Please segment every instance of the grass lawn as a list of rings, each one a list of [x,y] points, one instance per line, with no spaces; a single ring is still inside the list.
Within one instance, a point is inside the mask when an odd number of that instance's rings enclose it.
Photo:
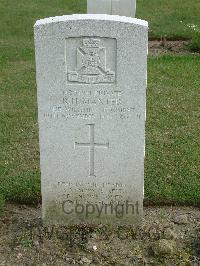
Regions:
[[[184,56],[178,57],[168,56],[164,56],[157,59],[149,59],[149,73],[147,97],[147,111],[146,144],[146,163],[145,194],[147,198],[155,201],[176,201],[180,203],[189,203],[200,204],[200,179],[198,163],[200,158],[199,151],[200,136],[198,131],[200,114],[199,97],[199,90],[200,78],[199,74],[200,64],[200,58],[192,56]]]
[[[200,18],[199,20],[200,0],[189,0],[191,1],[185,0],[137,0],[137,13],[135,17],[145,19],[149,21],[150,31],[150,38],[157,38],[166,36],[169,39],[180,39],[195,38],[197,34],[199,37],[200,31]]]
[[[34,54],[33,37],[32,27],[36,19],[50,16],[75,13],[82,13],[86,11],[86,1],[80,0],[54,0],[50,1],[44,0],[39,1],[27,0],[0,0],[0,126],[0,209],[3,204],[2,195],[8,200],[23,203],[36,203],[40,201],[40,182],[37,113]],[[200,81],[199,76],[200,63],[199,56],[168,56],[149,59],[148,102],[147,141],[145,191],[147,198],[153,201],[174,200],[178,202],[200,203],[200,180],[197,169],[198,151],[198,137],[197,126],[199,113],[197,100]],[[150,35],[154,37],[167,36],[172,38],[179,37],[184,38],[193,37],[194,30],[190,28],[184,29],[186,23],[198,25],[198,1],[193,0],[189,1],[183,0],[175,0],[164,1],[158,0],[138,0],[138,17],[150,20]],[[180,24],[181,19],[184,23]]]
[[[200,37],[200,21],[199,16],[200,4],[200,0],[137,0],[137,12],[136,17],[149,21],[150,27],[150,38],[155,38],[166,37],[169,39],[184,39]],[[0,16],[1,20],[0,27],[1,38],[8,37],[12,39],[17,38],[18,42],[20,37],[27,40],[32,38],[32,27],[37,19],[51,16],[76,13],[86,13],[86,0],[42,0],[38,1],[30,0],[0,0]],[[8,41],[12,41],[9,38]]]

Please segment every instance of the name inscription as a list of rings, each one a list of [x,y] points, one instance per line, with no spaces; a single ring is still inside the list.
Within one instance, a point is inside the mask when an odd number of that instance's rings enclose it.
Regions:
[[[82,119],[86,120],[95,119],[111,119],[115,118],[124,119],[129,119],[133,114],[140,118],[140,114],[136,112],[136,106],[126,106],[123,97],[124,92],[120,90],[75,90],[69,89],[71,90],[64,91],[61,104],[57,106],[53,106],[50,111],[44,114],[44,118],[59,119]]]

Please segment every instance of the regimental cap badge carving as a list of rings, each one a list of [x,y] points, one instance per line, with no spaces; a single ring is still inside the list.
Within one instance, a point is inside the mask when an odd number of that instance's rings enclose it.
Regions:
[[[100,39],[94,38],[85,38],[82,40],[82,44],[81,46],[77,48],[77,65],[75,70],[74,71],[70,71],[67,73],[68,81],[72,82],[81,83],[95,84],[102,83],[111,83],[115,82],[115,72],[110,70],[106,65],[107,64],[106,59],[106,47],[102,46],[101,41]]]
[[[83,39],[83,45],[86,47],[90,47],[95,48],[95,47],[99,48],[100,44],[100,39],[97,39],[89,38],[87,39]]]

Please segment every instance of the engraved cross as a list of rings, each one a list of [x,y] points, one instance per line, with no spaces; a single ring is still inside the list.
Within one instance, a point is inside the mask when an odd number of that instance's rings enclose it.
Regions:
[[[94,130],[95,124],[88,124],[89,128],[89,130],[90,142],[86,143],[83,143],[75,142],[75,148],[78,147],[89,147],[89,176],[94,177],[95,177],[94,164],[95,158],[94,160],[95,154],[95,147],[100,148],[109,148],[109,142],[105,143],[96,143],[95,141],[94,134]]]

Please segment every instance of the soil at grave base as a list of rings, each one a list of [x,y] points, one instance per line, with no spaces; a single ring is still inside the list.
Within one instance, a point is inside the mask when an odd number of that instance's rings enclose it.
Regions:
[[[133,226],[124,226],[118,227],[98,225],[100,226],[84,225],[64,227],[60,226],[48,227],[43,226],[41,220],[41,212],[40,207],[36,208],[8,204],[5,211],[0,217],[0,265],[44,265],[125,265],[200,265],[200,209],[191,207],[145,207],[144,217],[142,225],[137,228]]]
[[[176,41],[160,40],[153,40],[149,41],[149,55],[153,56],[166,55],[182,55],[193,54],[197,54],[199,53],[194,53],[190,51],[187,47],[188,41],[184,41],[180,40]]]

